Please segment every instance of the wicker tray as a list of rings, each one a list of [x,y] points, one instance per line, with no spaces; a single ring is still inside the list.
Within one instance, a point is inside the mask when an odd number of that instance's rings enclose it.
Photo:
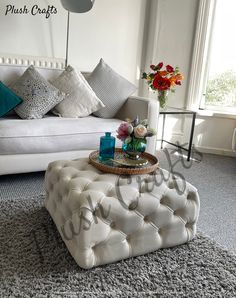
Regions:
[[[100,170],[107,173],[111,173],[120,175],[121,174],[127,175],[127,174],[131,175],[146,174],[153,172],[159,167],[159,163],[157,158],[154,156],[148,153],[143,153],[141,156],[142,159],[146,159],[147,160],[147,164],[137,167],[132,167],[122,166],[118,164],[112,160],[105,161],[101,161],[98,159],[99,155],[99,151],[97,150],[90,153],[89,158],[90,163],[95,167]],[[124,155],[122,149],[116,148],[115,151],[115,156],[114,158],[115,160],[120,158]]]

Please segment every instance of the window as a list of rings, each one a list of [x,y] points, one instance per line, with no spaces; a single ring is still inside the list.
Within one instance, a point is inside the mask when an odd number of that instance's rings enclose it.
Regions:
[[[197,22],[193,55],[190,76],[188,96],[188,108],[197,110],[202,109],[215,111],[219,111],[223,113],[236,114],[236,53],[235,22],[236,0],[199,0],[199,8]]]
[[[227,112],[236,112],[236,50],[235,27],[235,22],[236,0],[217,0],[215,4],[214,12],[212,16],[213,20],[211,30],[209,37],[210,38],[207,51],[208,51],[208,56],[205,72],[205,85],[203,82],[203,96],[200,103],[200,108],[215,110],[219,110]]]

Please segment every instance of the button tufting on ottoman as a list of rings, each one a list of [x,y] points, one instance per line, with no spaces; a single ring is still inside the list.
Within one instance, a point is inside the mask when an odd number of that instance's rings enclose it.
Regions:
[[[196,188],[187,182],[173,177],[166,170],[158,169],[154,175],[147,175],[127,177],[103,173],[98,170],[88,163],[88,159],[79,159],[72,161],[56,161],[49,164],[45,177],[46,189],[45,206],[53,219],[62,238],[71,254],[80,267],[88,268],[151,252],[158,249],[182,244],[192,239],[196,231],[196,224],[199,212],[199,198]]]

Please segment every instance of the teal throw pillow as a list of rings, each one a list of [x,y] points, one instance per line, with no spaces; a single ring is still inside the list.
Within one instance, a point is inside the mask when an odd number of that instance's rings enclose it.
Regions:
[[[0,117],[1,117],[5,115],[11,110],[24,101],[19,97],[12,91],[0,81]]]

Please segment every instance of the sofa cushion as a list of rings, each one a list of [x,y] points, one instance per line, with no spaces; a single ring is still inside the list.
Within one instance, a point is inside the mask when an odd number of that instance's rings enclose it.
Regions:
[[[6,86],[0,81],[0,117],[4,116],[6,114],[13,109],[22,102],[22,99],[19,97]]]
[[[121,122],[121,120],[115,119],[103,119],[92,116],[90,116],[83,118],[61,118],[47,115],[45,118],[41,119],[27,120],[17,119],[13,116],[0,119],[0,154],[17,154],[40,153],[60,152],[78,150],[96,150],[99,146],[100,138],[104,133],[106,131],[111,131],[115,137],[117,128]],[[117,145],[122,145],[118,141],[117,139]]]
[[[52,81],[52,84],[57,88],[66,94],[65,99],[53,108],[53,113],[63,117],[70,117],[74,118],[81,117],[85,117],[102,108],[104,105],[100,99],[96,95],[84,77],[79,71],[75,71],[74,67],[68,66],[59,77]]]
[[[23,119],[36,119],[41,118],[57,104],[63,100],[66,95],[63,93],[44,79],[36,69],[31,65],[23,74],[19,79],[10,85],[10,87],[17,95],[23,99],[23,103],[15,108],[16,113]]]
[[[127,80],[114,71],[110,66],[105,63],[102,58],[99,63],[91,74],[87,80],[90,85],[96,94],[102,101],[104,104],[106,106],[93,114],[97,116],[103,118],[113,118],[125,102],[130,95],[135,92],[137,88],[131,83]]]

